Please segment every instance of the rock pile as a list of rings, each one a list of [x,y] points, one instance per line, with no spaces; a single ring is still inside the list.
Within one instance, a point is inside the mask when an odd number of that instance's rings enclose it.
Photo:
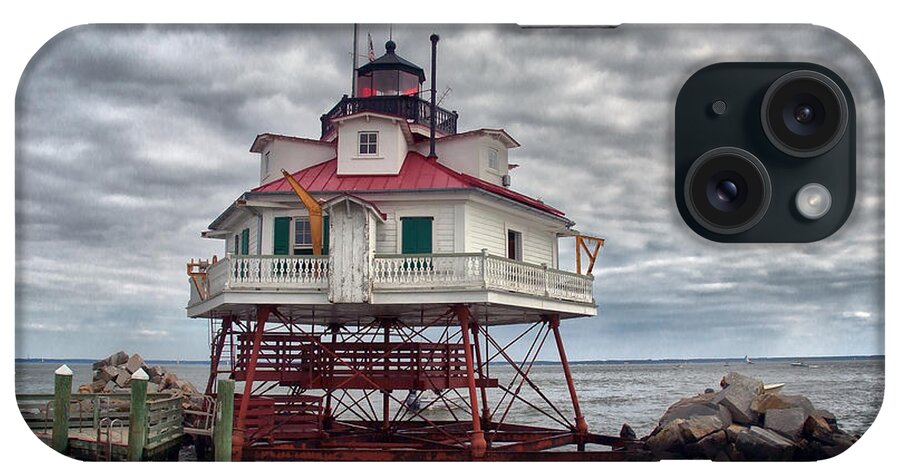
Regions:
[[[670,406],[660,420],[658,425],[644,440],[649,450],[657,457],[665,459],[709,459],[721,461],[764,461],[819,460],[836,456],[853,444],[859,438],[839,430],[835,416],[828,411],[816,409],[807,398],[799,395],[786,395],[764,390],[764,382],[733,372],[723,376],[719,392],[709,389],[703,394],[683,399]]]
[[[130,391],[131,375],[139,369],[143,369],[149,377],[148,388],[148,393],[166,393],[183,396],[185,400],[184,407],[190,409],[192,400],[203,396],[190,381],[179,379],[175,372],[168,372],[164,367],[147,365],[139,354],[135,353],[130,355],[123,351],[119,351],[102,360],[95,362],[92,367],[94,372],[92,382],[79,387],[79,393],[126,393]]]

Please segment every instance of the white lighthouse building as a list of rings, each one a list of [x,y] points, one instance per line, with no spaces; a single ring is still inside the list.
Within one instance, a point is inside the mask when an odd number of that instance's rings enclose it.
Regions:
[[[457,130],[458,112],[441,109],[423,97],[424,70],[397,55],[395,42],[388,41],[384,55],[356,69],[355,94],[344,97],[322,117],[320,138],[302,138],[270,133],[258,134],[249,150],[259,158],[259,186],[242,193],[203,231],[203,237],[222,240],[225,257],[188,264],[192,290],[187,315],[222,323],[212,339],[212,373],[207,391],[211,393],[216,375],[226,374],[249,388],[235,405],[235,456],[265,458],[277,453],[260,451],[261,440],[298,458],[326,458],[320,453],[300,453],[296,442],[344,435],[335,450],[349,458],[360,457],[348,441],[389,441],[390,452],[403,440],[417,451],[437,451],[479,458],[503,447],[505,439],[524,446],[529,440],[518,425],[515,436],[489,412],[488,399],[503,386],[487,372],[493,359],[488,354],[490,326],[520,323],[542,324],[547,333],[554,332],[575,412],[574,423],[549,445],[543,429],[532,434],[537,449],[576,443],[581,449],[591,439],[577,402],[558,327],[561,319],[596,315],[591,270],[603,240],[580,236],[562,210],[511,189],[509,154],[521,144],[503,129]],[[417,423],[392,411],[406,406],[400,391],[446,394],[449,389],[466,398],[470,426],[437,422],[433,416]],[[340,408],[357,406],[380,390],[383,411],[377,422],[340,420]],[[558,241],[565,237],[576,239],[578,273],[560,270]],[[437,435],[459,435],[459,447],[420,446],[424,426]],[[259,382],[272,382],[298,398],[287,405],[282,394],[270,396]],[[458,329],[433,340],[421,330],[434,326]],[[339,403],[339,391],[361,391],[351,403]],[[278,425],[286,417],[303,420],[305,426]],[[270,423],[260,422],[261,409],[270,408]],[[411,427],[420,432],[416,438],[401,439]],[[432,55],[438,40],[432,36]]]
[[[208,270],[208,289],[193,294],[187,312],[192,318],[251,313],[256,304],[282,304],[292,315],[354,320],[375,314],[420,314],[422,308],[460,303],[472,304],[475,315],[491,323],[522,322],[552,311],[563,317],[595,315],[591,276],[559,270],[558,238],[576,235],[573,221],[557,208],[510,189],[510,152],[521,144],[503,129],[480,129],[457,132],[457,112],[436,108],[435,157],[429,157],[429,102],[420,98],[425,71],[396,55],[394,42],[387,42],[386,54],[358,69],[357,97],[345,97],[323,117],[321,138],[312,139],[265,133],[258,135],[250,148],[260,161],[260,185],[242,194],[211,223],[203,236],[223,240],[225,257]],[[313,258],[309,214],[280,170],[287,170],[324,208],[323,254]],[[377,307],[340,306],[364,303]]]

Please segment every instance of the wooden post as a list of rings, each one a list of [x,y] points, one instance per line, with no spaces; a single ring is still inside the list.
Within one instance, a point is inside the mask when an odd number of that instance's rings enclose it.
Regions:
[[[487,446],[482,428],[479,413],[474,372],[474,365],[473,353],[469,338],[470,326],[469,326],[471,315],[469,309],[464,305],[457,305],[453,307],[460,324],[462,338],[463,342],[470,402],[472,419],[471,450],[473,458],[480,458],[484,456],[486,451]]]
[[[69,410],[73,378],[71,369],[64,364],[55,371],[54,384],[53,419],[52,442],[52,447],[60,453],[65,454],[67,450],[68,443]]]
[[[131,385],[131,401],[130,405],[128,438],[127,457],[127,461],[140,461],[143,455],[143,451],[147,436],[148,412],[146,401],[147,399],[147,389],[149,377],[144,370],[139,368],[132,376]]]
[[[230,380],[219,380],[217,385],[216,414],[214,433],[214,457],[215,461],[232,461],[232,440],[234,405],[234,395],[235,381]]]

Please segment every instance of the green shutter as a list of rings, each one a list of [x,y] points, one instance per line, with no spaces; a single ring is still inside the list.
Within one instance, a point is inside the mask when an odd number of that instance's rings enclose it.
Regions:
[[[290,255],[290,247],[291,217],[275,217],[274,222],[274,236],[273,255]]]
[[[402,254],[425,254],[432,253],[432,231],[433,217],[406,217],[402,219]]]
[[[244,228],[241,233],[241,255],[249,255],[249,228]]]

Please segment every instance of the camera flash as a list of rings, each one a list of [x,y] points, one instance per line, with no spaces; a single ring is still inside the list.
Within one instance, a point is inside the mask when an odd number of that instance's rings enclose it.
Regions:
[[[832,199],[830,192],[825,186],[817,183],[811,183],[804,186],[797,192],[795,200],[795,205],[799,213],[804,217],[811,220],[815,220],[820,218],[827,214],[831,207]]]

